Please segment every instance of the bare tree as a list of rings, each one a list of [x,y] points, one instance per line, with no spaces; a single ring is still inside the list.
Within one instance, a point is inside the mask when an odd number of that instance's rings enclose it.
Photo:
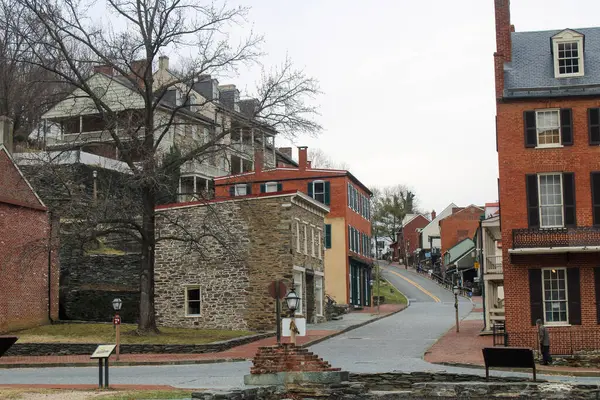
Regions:
[[[44,28],[26,37],[32,57],[21,60],[24,64],[41,68],[68,84],[74,91],[72,95],[73,113],[82,112],[82,104],[96,111],[127,169],[128,181],[136,196],[124,199],[115,194],[105,197],[110,200],[104,207],[96,205],[94,216],[81,216],[91,221],[97,234],[121,233],[130,235],[140,242],[141,248],[139,333],[156,333],[154,301],[154,252],[157,241],[162,239],[155,233],[155,208],[166,187],[169,176],[187,162],[204,162],[222,150],[232,127],[213,120],[209,137],[180,146],[176,157],[164,158],[169,136],[182,123],[177,116],[193,107],[198,117],[214,114],[214,98],[197,98],[192,93],[192,84],[205,74],[227,74],[256,61],[259,56],[262,38],[252,33],[237,43],[233,43],[228,33],[231,26],[243,24],[248,10],[197,0],[107,0],[108,11],[113,19],[127,28],[119,30],[112,26],[98,26],[88,16],[92,1],[14,0],[26,13],[29,23]],[[317,111],[306,102],[319,92],[317,82],[294,69],[287,59],[283,65],[271,74],[264,74],[257,90],[252,120],[269,129],[276,129],[289,135],[319,132],[320,126],[311,119]],[[170,51],[180,55],[180,69],[165,80],[157,79],[153,69],[160,55]],[[128,86],[136,96],[118,97],[106,94],[115,81]],[[108,79],[96,79],[88,72],[90,67],[99,64],[111,73]],[[174,87],[181,102],[166,101]],[[128,213],[115,213],[110,201],[127,209]],[[139,105],[133,112],[132,102]],[[97,87],[103,81],[107,87]],[[43,53],[40,48],[52,50]]]
[[[317,148],[309,148],[308,153],[308,158],[311,162],[313,168],[339,169],[344,170],[349,170],[350,166],[344,162],[336,162],[327,154],[321,149]]]

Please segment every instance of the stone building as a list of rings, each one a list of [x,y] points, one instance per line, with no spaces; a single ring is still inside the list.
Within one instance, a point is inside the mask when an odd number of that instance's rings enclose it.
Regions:
[[[284,280],[289,288],[292,282],[303,301],[296,314],[306,317],[308,322],[324,322],[324,218],[330,208],[299,191],[274,192],[201,202],[181,203],[157,207],[157,242],[155,261],[155,301],[158,324],[164,326],[228,329],[273,330],[275,323],[275,302],[268,294],[268,284],[277,279]]]

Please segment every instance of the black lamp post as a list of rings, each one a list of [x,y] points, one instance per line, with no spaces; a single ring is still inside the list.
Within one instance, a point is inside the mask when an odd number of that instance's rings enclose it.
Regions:
[[[299,303],[302,299],[295,293],[295,289],[293,286],[288,294],[284,299],[286,301],[287,305],[291,312],[290,333],[290,342],[295,345],[296,343],[296,336],[299,332],[295,323],[295,312],[298,308]]]
[[[112,305],[115,312],[115,315],[113,319],[113,323],[115,327],[116,333],[116,360],[119,360],[120,350],[120,328],[121,320],[119,315],[119,311],[121,310],[123,302],[120,298],[116,298],[112,301]]]
[[[455,299],[455,305],[454,303],[455,310],[456,330],[457,334],[459,331],[459,323],[458,304],[458,296],[459,290],[458,286],[454,286],[453,289],[453,291]]]

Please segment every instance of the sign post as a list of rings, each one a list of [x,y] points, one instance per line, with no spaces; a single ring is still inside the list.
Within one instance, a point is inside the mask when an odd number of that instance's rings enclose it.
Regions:
[[[286,285],[280,280],[277,280],[270,283],[268,287],[268,291],[271,297],[275,299],[276,303],[276,331],[277,345],[281,344],[281,301],[285,296],[287,289]]]
[[[108,361],[110,356],[116,348],[116,345],[99,345],[91,356],[90,359],[98,359],[99,365],[99,388],[103,388],[103,361],[104,363],[104,388],[107,389],[109,388],[109,363]]]

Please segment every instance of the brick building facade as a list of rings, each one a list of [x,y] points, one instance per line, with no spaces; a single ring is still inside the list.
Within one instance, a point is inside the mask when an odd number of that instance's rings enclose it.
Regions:
[[[303,303],[297,313],[306,317],[308,322],[320,322],[325,320],[324,298],[323,233],[324,217],[330,208],[295,190],[275,193],[251,195],[241,198],[160,206],[157,210],[157,237],[174,236],[183,240],[160,240],[156,249],[155,274],[155,299],[158,324],[164,326],[225,329],[245,329],[257,331],[275,330],[275,301],[269,295],[267,289],[269,283],[278,279],[284,280],[288,287],[293,284]]]
[[[499,161],[499,175],[506,324],[510,345],[536,347],[535,322],[539,318],[549,327],[552,354],[569,353],[579,350],[597,349],[600,342],[600,235],[600,153],[600,72],[600,28],[572,29],[536,32],[516,32],[510,22],[509,0],[495,0],[497,50],[494,55],[495,61],[497,111],[497,145]]]
[[[217,198],[243,196],[247,194],[272,193],[289,190],[300,191],[330,207],[330,212],[326,215],[324,231],[326,281],[325,285],[327,294],[340,304],[350,304],[358,307],[371,305],[371,270],[372,262],[371,249],[370,190],[348,171],[328,169],[312,168],[307,153],[307,147],[299,147],[299,160],[298,167],[280,167],[273,169],[263,169],[260,152],[255,155],[255,171],[233,176],[215,178],[215,191]]]
[[[472,239],[479,226],[480,216],[484,214],[484,209],[473,205],[463,208],[454,208],[452,214],[439,221],[441,241],[441,252],[442,256],[449,250],[457,244],[465,239],[470,238]]]
[[[402,259],[404,263],[408,262],[411,266],[414,262],[416,256],[418,260],[418,255],[416,252],[421,248],[420,237],[420,231],[431,222],[427,218],[420,214],[408,214],[403,220],[402,225],[396,234],[396,241],[389,246],[392,248],[393,253],[392,255],[394,260],[398,260]]]
[[[52,225],[46,208],[19,170],[5,147],[0,144],[0,269],[2,276],[0,283],[0,332],[4,332],[27,328],[48,323],[52,320],[58,319],[58,271]]]

